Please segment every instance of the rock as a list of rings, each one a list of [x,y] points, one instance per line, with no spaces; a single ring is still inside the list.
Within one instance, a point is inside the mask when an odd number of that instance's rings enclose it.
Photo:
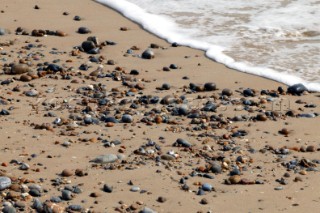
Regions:
[[[163,85],[162,83],[161,89],[164,90],[169,90],[171,88],[170,84],[166,83],[164,83]]]
[[[78,33],[82,34],[86,34],[91,33],[91,29],[90,31],[87,27],[79,27],[78,29]]]
[[[163,154],[162,156],[161,154],[161,159],[164,160],[171,161],[175,160],[175,157],[171,155],[167,154]]]
[[[241,175],[241,171],[239,169],[235,168],[234,169],[230,171],[230,176],[239,175]]]
[[[70,211],[67,212],[72,211],[79,212],[83,212],[83,207],[80,205],[70,205],[66,208]]]
[[[94,159],[89,162],[91,162],[103,164],[108,163],[112,163],[117,161],[118,160],[118,156],[114,154],[108,154],[104,155],[101,155]]]
[[[212,162],[211,165],[211,170],[213,173],[218,174],[222,172],[222,168],[220,163],[215,161],[216,162]]]
[[[139,71],[134,69],[130,71],[130,75],[139,75]]]
[[[64,213],[64,209],[65,210],[62,206],[60,206],[57,204],[53,203],[50,201],[46,201],[45,203],[44,201],[43,207],[43,211],[46,213]]]
[[[6,34],[6,30],[4,28],[0,28],[0,36],[5,35]]]
[[[92,41],[84,41],[81,46],[85,52],[87,52],[95,48],[96,48],[96,46],[94,42]]]
[[[135,192],[136,192],[140,191],[140,187],[136,186],[132,186],[134,187],[131,187],[130,191]]]
[[[213,91],[217,89],[216,86],[216,84],[211,82],[209,83],[205,83],[204,86],[205,91]]]
[[[64,169],[61,173],[61,176],[65,177],[69,177],[73,175],[73,172],[72,171],[68,169]]]
[[[208,200],[206,198],[202,198],[204,199],[201,199],[200,203],[204,205],[208,204]]]
[[[30,90],[26,92],[25,93],[26,96],[30,97],[34,97],[38,96],[39,92],[37,90],[33,89],[31,90]]]
[[[157,213],[157,211],[153,210],[152,209],[148,207],[144,207],[139,213]]]
[[[10,178],[4,176],[0,176],[0,191],[10,187],[12,183]]]
[[[133,120],[132,116],[128,114],[124,114],[122,117],[121,121],[124,123],[132,123],[133,121]]]
[[[226,88],[222,90],[222,95],[230,97],[233,93],[231,89]]]
[[[291,86],[288,87],[287,92],[288,93],[292,94],[293,95],[301,95],[303,92],[308,91],[306,87],[302,84],[301,83],[299,84],[295,84]]]
[[[26,73],[28,72],[32,72],[32,70],[28,65],[24,64],[14,64],[11,68],[11,69],[10,73],[6,73],[9,74],[13,74],[13,75]]]
[[[32,208],[36,210],[38,211],[36,212],[42,212],[43,210],[43,204],[39,199],[35,198],[33,200]]]
[[[200,188],[197,193],[197,195],[199,195],[200,196],[205,195],[205,191],[201,188]]]
[[[143,59],[153,59],[155,57],[154,54],[154,52],[150,49],[148,49],[144,51],[141,56]]]
[[[264,114],[258,114],[256,117],[257,120],[260,121],[265,121],[269,118]]]
[[[52,64],[54,63],[50,64],[46,67],[46,71],[59,72],[60,72],[64,69],[62,67],[56,64]]]
[[[101,197],[101,193],[97,192],[92,192],[90,195],[90,197],[97,198],[97,197]]]
[[[50,201],[55,203],[59,203],[63,201],[62,200],[61,198],[57,196],[54,196],[50,198]]]
[[[175,64],[170,64],[169,68],[172,69],[178,69],[178,66]]]
[[[307,146],[306,151],[309,152],[313,152],[317,151],[316,147],[312,145],[308,145],[310,146]]]
[[[82,19],[80,16],[76,15],[75,17],[74,15],[74,20],[77,21],[83,20]]]
[[[35,188],[31,188],[29,192],[30,195],[34,197],[41,197],[41,191],[39,189]]]
[[[243,95],[246,97],[254,97],[255,95],[255,94],[254,90],[248,88],[248,89],[243,90]]]
[[[2,213],[16,213],[17,212],[15,208],[11,206],[6,206],[2,209]]]
[[[68,200],[72,200],[73,199],[72,192],[68,190],[63,190],[62,189],[61,194],[62,199],[68,201]]]
[[[20,167],[18,168],[21,170],[27,170],[31,167],[26,163],[21,163]]]
[[[188,141],[184,139],[178,138],[174,144],[172,145],[174,146],[176,146],[181,147],[179,146],[184,147],[191,147],[192,146]]]
[[[28,75],[21,75],[20,77],[20,81],[24,82],[28,82],[32,80],[32,77]]]
[[[208,191],[212,191],[213,188],[212,185],[208,184],[209,183],[204,183],[201,188],[203,189],[201,190]]]
[[[283,190],[283,187],[281,186],[277,187],[276,187],[273,189],[278,191],[280,190]]]
[[[112,193],[113,189],[113,187],[108,185],[109,184],[104,184],[103,189],[103,191],[108,193]]]
[[[234,175],[230,177],[229,177],[228,181],[229,180],[231,184],[236,184],[240,183],[241,179],[241,176],[237,175]]]
[[[157,198],[157,201],[161,203],[163,203],[167,201],[167,199],[165,197],[161,196]]]

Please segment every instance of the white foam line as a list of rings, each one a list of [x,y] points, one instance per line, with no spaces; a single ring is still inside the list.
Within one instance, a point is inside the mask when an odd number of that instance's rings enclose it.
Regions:
[[[261,67],[251,66],[242,62],[235,61],[234,59],[226,55],[222,52],[224,48],[220,46],[213,45],[206,42],[195,40],[186,36],[183,29],[181,29],[171,20],[161,16],[148,13],[143,9],[136,5],[125,0],[94,0],[109,7],[119,12],[124,16],[140,25],[144,29],[164,39],[170,43],[177,42],[178,44],[205,51],[206,56],[233,69],[246,73],[257,75],[266,78],[270,79],[289,85],[300,83],[304,84],[310,91],[316,91],[320,92],[320,83],[308,82],[298,77],[284,73],[278,72],[272,69]]]

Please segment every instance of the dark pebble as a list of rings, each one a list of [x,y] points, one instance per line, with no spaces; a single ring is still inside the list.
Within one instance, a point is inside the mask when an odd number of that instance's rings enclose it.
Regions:
[[[82,34],[86,34],[91,33],[91,30],[89,28],[85,27],[79,27],[78,29],[78,33]]]
[[[293,95],[300,95],[304,92],[308,90],[307,89],[303,84],[296,84],[294,85],[293,85],[289,87],[288,86],[287,93],[289,93]]]

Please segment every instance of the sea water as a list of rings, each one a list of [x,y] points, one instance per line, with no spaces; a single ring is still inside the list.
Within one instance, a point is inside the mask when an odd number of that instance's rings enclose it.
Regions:
[[[208,57],[229,67],[234,69],[272,79],[290,85],[298,83],[304,83],[309,90],[320,91],[320,0],[270,0],[266,1],[256,0],[95,0],[118,11],[131,20],[138,23],[146,30],[170,42],[174,42],[204,51]]]

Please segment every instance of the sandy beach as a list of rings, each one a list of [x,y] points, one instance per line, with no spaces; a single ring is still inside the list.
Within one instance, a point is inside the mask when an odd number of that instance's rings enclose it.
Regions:
[[[116,12],[96,2],[87,0],[24,1],[2,0],[0,6],[0,43],[0,83],[1,93],[0,106],[1,134],[0,165],[0,208],[4,212],[211,212],[219,213],[238,212],[313,212],[320,207],[319,181],[320,157],[319,109],[320,94],[304,91],[296,95],[288,93],[288,86],[266,79],[232,70],[205,57],[203,52],[186,47],[170,44],[145,31]],[[146,59],[142,57],[146,49],[152,59]]]

